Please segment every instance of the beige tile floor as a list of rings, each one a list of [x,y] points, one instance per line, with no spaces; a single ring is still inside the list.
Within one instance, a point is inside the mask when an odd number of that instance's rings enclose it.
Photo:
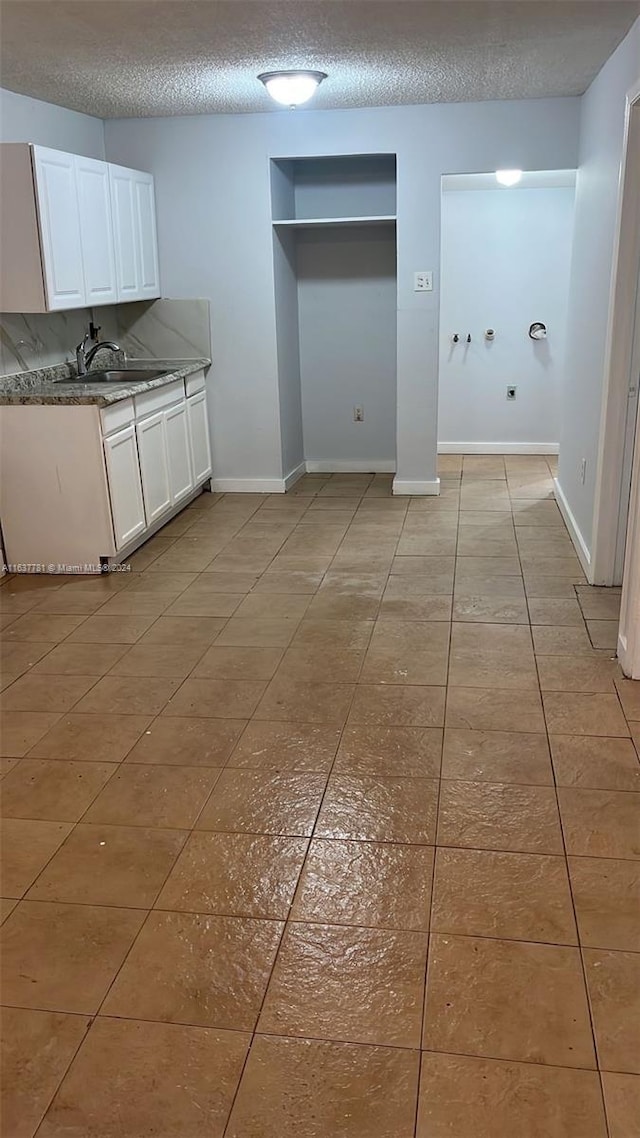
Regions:
[[[640,687],[622,679],[613,657],[618,592],[587,587],[552,495],[550,466],[543,457],[443,457],[441,497],[394,500],[388,476],[306,476],[286,497],[204,495],[133,557],[131,572],[98,579],[22,578],[0,586],[3,631],[3,868],[4,1130],[11,1138],[371,1138],[637,1138],[640,1113],[640,812]]]

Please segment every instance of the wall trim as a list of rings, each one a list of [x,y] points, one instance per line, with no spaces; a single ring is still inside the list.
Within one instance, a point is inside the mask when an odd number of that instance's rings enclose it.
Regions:
[[[289,490],[306,472],[306,464],[303,460],[284,477],[284,491]]]
[[[583,569],[589,582],[591,580],[591,554],[583,536],[578,526],[567,499],[557,478],[553,479],[556,500]]]
[[[428,495],[430,496],[439,495],[440,491],[440,478],[426,481],[412,481],[399,479],[396,477],[393,482],[392,491],[393,495]]]
[[[256,478],[212,478],[212,491],[220,493],[285,493],[285,479],[266,478],[262,479]]]
[[[516,442],[438,442],[438,453],[445,454],[508,454],[555,455],[559,453],[559,443],[525,442],[520,443]]]
[[[307,460],[305,464],[307,473],[395,473],[396,467],[396,459],[378,459],[376,460],[329,460],[325,461]]]

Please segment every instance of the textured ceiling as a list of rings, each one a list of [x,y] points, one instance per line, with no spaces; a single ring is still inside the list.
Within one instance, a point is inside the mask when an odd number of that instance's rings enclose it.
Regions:
[[[320,68],[330,74],[310,105],[320,109],[581,94],[625,34],[640,11],[637,0],[515,2],[392,0],[249,0],[1,0],[1,81],[11,90],[102,117],[267,111],[292,113],[276,107],[255,77],[259,71],[296,67]]]

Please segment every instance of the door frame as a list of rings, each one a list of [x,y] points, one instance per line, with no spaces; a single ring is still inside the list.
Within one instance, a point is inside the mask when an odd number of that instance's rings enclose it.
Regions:
[[[635,445],[631,484],[627,533],[627,541],[624,566],[617,649],[618,658],[625,675],[634,679],[640,679],[640,413],[636,422]]]
[[[640,265],[640,79],[626,97],[624,141],[620,176],[611,293],[607,331],[601,425],[597,466],[592,555],[589,575],[592,585],[618,585],[615,572],[623,469],[623,449],[626,430],[629,385],[633,350],[637,284]],[[640,448],[637,444],[632,479],[635,475]],[[631,523],[634,500],[632,495],[629,517]],[[636,510],[640,503],[635,499]]]

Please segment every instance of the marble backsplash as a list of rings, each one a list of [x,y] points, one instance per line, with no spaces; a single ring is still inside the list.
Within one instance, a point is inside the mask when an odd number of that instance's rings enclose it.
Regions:
[[[209,301],[205,299],[162,299],[153,301],[129,303],[92,309],[79,309],[43,314],[0,314],[0,375],[55,365],[75,358],[75,347],[80,341],[91,319],[100,327],[100,338],[115,340],[132,358],[190,359],[211,356]]]

